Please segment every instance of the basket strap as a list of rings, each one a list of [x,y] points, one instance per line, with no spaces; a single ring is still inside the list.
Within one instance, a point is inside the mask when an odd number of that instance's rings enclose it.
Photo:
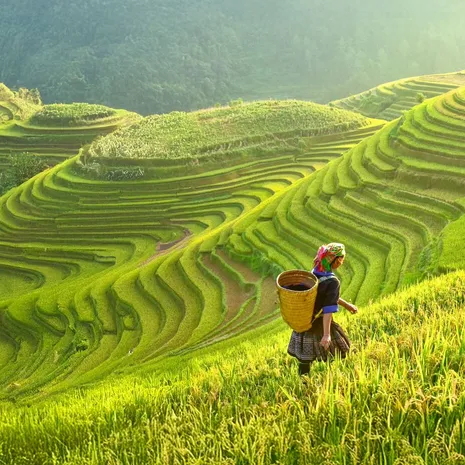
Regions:
[[[320,317],[323,311],[323,309],[320,309],[317,314],[313,316],[312,321],[312,325],[313,323],[316,319]]]

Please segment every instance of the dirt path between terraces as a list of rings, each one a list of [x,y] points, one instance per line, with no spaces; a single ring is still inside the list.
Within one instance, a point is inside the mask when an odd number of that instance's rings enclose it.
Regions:
[[[192,234],[188,229],[184,229],[184,236],[174,241],[170,242],[163,243],[159,241],[156,246],[154,255],[153,255],[143,262],[140,266],[146,265],[154,260],[154,259],[164,255],[174,250],[180,249],[182,247],[190,240]]]

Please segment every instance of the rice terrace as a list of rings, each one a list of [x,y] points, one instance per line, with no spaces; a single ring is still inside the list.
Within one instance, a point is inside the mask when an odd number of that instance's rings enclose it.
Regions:
[[[236,101],[203,110],[143,116],[133,112],[85,103],[44,105],[32,90],[14,91],[0,84],[0,312],[0,464],[398,464],[465,464],[465,72],[401,79],[325,105],[299,100]],[[360,306],[356,317],[340,311],[336,318],[349,332],[354,348],[348,359],[316,364],[303,382],[286,350],[290,330],[282,320],[277,302],[276,277],[286,269],[311,270],[317,248],[336,239],[347,246],[347,260],[339,273],[342,296]]]

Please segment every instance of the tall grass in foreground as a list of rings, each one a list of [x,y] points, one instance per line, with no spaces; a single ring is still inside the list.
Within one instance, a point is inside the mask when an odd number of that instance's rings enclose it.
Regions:
[[[303,382],[297,376],[294,361],[285,355],[289,330],[255,342],[244,343],[189,360],[174,360],[186,370],[128,377],[45,401],[37,405],[1,405],[0,410],[0,464],[255,464],[465,464],[465,318],[464,307],[465,272],[457,272],[420,284],[361,310],[358,317],[338,317],[350,334],[356,350],[347,360],[313,365],[310,377]]]

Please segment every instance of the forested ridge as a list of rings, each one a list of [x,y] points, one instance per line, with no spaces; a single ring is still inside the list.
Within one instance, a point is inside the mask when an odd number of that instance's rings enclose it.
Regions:
[[[272,98],[303,98],[323,102],[358,92],[382,82],[406,76],[459,70],[464,67],[461,54],[465,41],[461,20],[465,11],[465,5],[457,0],[446,2],[412,0],[408,2],[355,1],[259,0],[189,0],[87,0],[63,2],[59,0],[3,0],[0,18],[0,49],[1,53],[0,80],[11,87],[39,88],[45,103],[83,101],[125,108],[146,114],[195,109],[241,97],[245,99]]]

